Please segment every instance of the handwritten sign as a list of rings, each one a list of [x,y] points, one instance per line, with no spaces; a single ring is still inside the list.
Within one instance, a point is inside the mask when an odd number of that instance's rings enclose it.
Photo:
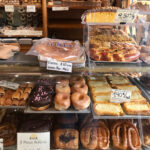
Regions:
[[[52,11],[69,11],[69,7],[52,7]]]
[[[27,5],[27,12],[36,12],[36,8],[35,5]]]
[[[14,12],[14,5],[5,5],[5,12]]]
[[[112,89],[110,102],[117,103],[130,102],[131,96],[131,91],[127,90]]]
[[[133,23],[136,18],[138,14],[138,10],[134,10],[122,9],[118,9],[116,15],[115,22],[124,23]]]
[[[67,62],[63,62],[52,59],[48,59],[47,64],[47,70],[51,70],[65,72],[72,72],[72,63]]]
[[[0,81],[0,86],[3,87],[15,90],[18,89],[19,85],[18,83],[11,82],[3,80]]]

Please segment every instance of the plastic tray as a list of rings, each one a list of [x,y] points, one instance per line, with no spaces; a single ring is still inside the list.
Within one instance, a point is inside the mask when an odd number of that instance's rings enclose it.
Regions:
[[[150,115],[126,115],[126,114],[123,116],[100,116],[96,115],[93,109],[93,102],[91,102],[91,106],[92,114],[94,119],[149,119],[150,117]],[[130,78],[129,77],[130,82],[134,85],[135,85],[141,90],[142,94],[147,100],[149,103],[150,101],[150,97],[147,92],[143,89],[144,88],[140,86],[134,79]],[[92,101],[92,97],[90,94],[91,99]]]

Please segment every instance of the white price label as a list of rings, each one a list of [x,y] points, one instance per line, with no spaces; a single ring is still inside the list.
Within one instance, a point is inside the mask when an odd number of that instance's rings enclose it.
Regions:
[[[14,12],[14,5],[5,5],[5,12]]]
[[[133,22],[136,18],[138,14],[138,10],[132,10],[122,9],[118,9],[116,15],[115,22],[117,22],[122,23],[120,22],[127,23],[133,23]]]
[[[17,149],[20,150],[49,150],[50,148],[50,132],[44,132],[42,133],[17,133]]]
[[[47,62],[47,70],[51,70],[65,72],[72,72],[72,63],[67,62],[63,62],[52,59],[48,59]]]
[[[112,89],[110,102],[117,103],[130,102],[132,92],[131,94],[131,91],[127,90],[126,90]]]
[[[27,12],[36,12],[36,8],[35,5],[27,5]]]
[[[52,11],[69,11],[69,7],[52,7]]]
[[[3,80],[0,81],[0,86],[3,87],[15,90],[18,89],[19,85],[18,83],[11,82]]]
[[[0,150],[3,150],[3,139],[0,139]]]

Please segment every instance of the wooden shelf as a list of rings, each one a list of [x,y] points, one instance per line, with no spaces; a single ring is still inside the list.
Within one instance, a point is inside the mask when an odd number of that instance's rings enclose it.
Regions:
[[[96,6],[84,6],[76,5],[78,6],[72,5],[65,5],[67,6],[63,5],[48,5],[47,8],[52,9],[52,7],[69,7],[69,9],[81,9],[86,10],[94,8],[96,8]]]
[[[51,20],[48,25],[48,28],[61,29],[82,29],[82,25],[80,20],[63,20],[59,19],[61,20]]]
[[[27,7],[27,5],[35,5],[37,9],[38,8],[42,8],[42,5],[38,4],[22,4],[24,5],[16,4],[7,4],[8,5],[12,5],[16,7]],[[0,7],[4,7],[6,4],[0,4]]]

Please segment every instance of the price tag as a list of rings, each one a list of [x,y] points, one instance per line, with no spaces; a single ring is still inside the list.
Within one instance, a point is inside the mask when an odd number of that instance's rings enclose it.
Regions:
[[[36,8],[35,5],[27,5],[27,12],[36,12]]]
[[[50,132],[44,132],[42,133],[17,133],[17,149],[20,150],[49,150],[50,148]]]
[[[3,150],[3,139],[0,139],[0,150]]]
[[[5,12],[14,12],[14,5],[5,5]]]
[[[52,59],[48,59],[47,64],[47,70],[52,70],[66,72],[72,72],[72,63],[67,62],[63,62]]]
[[[110,102],[117,103],[130,102],[131,96],[131,91],[127,90],[112,89]]]
[[[52,11],[69,11],[69,7],[52,7]]]
[[[133,23],[133,22],[136,18],[138,14],[138,10],[132,10],[122,9],[118,9],[116,15],[115,22],[124,23]]]
[[[19,85],[18,83],[11,82],[3,80],[0,81],[0,86],[3,87],[8,88],[14,90],[18,89]]]

